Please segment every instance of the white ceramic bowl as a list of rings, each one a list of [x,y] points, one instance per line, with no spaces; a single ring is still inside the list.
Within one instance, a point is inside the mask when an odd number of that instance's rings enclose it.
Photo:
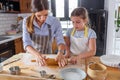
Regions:
[[[111,67],[118,67],[118,65],[120,62],[120,56],[118,55],[104,55],[100,57],[100,61],[104,64]]]
[[[86,73],[82,70],[79,68],[65,68],[61,70],[60,73],[61,77],[65,80],[81,80],[85,79],[86,75]]]

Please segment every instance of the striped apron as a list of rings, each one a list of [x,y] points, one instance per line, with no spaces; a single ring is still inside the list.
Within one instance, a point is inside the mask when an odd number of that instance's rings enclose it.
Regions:
[[[52,52],[52,41],[51,43],[52,39],[51,41],[52,38],[51,33],[52,35],[51,31],[51,27],[48,23],[48,27],[49,35],[44,35],[46,36],[42,35],[38,35],[34,33],[30,34],[30,36],[32,40],[33,47],[38,51],[43,54],[51,54]]]

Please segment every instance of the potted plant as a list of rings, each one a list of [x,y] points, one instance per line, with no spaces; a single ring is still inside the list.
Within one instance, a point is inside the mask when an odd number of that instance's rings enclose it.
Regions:
[[[120,19],[118,19],[115,21],[116,27],[117,25],[116,32],[120,31],[119,30],[120,26]]]
[[[120,5],[117,5],[115,12],[115,23],[114,21],[116,30],[114,31],[116,31],[115,36],[116,34],[116,38],[120,38]]]
[[[118,32],[120,27],[120,7],[118,7],[118,12],[116,9],[115,12],[115,22],[116,28],[116,32]]]

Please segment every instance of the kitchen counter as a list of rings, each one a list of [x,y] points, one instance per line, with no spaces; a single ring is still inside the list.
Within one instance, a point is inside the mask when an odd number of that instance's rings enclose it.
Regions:
[[[0,78],[2,78],[4,80],[19,80],[17,79],[25,80],[25,79],[30,80],[49,80],[45,78],[43,78],[41,77],[39,72],[37,71],[45,70],[47,74],[54,74],[55,75],[57,79],[48,79],[51,80],[64,80],[62,79],[61,78],[59,73],[62,68],[61,68],[56,65],[52,66],[54,65],[48,66],[43,66],[39,67],[41,66],[38,66],[34,65],[36,66],[32,65],[26,65],[22,62],[22,58],[21,60],[14,62],[3,67],[3,72],[0,73]],[[18,66],[23,69],[21,69],[21,74],[19,75],[10,75],[9,72],[9,67],[11,67],[12,66]],[[65,68],[70,67],[75,67],[80,68],[85,71],[85,67],[84,63],[85,65],[85,60],[81,61],[83,62],[79,61],[80,62],[76,65],[73,65],[69,64],[66,66],[65,67]],[[26,53],[22,53],[18,54],[3,62],[4,65],[6,63],[9,62],[14,59],[20,58]],[[23,78],[24,76],[24,79]]]
[[[4,36],[9,38],[1,41],[0,40],[0,44],[14,40],[18,38],[21,38],[22,37],[22,33],[23,32],[12,35],[2,35],[0,36]]]
[[[19,61],[14,62],[3,67],[3,72],[0,73],[0,79],[7,80],[21,80],[19,79],[23,80],[27,80],[25,79],[30,80],[46,80],[48,79],[43,79],[40,75],[40,73],[38,72],[32,71],[34,70],[41,71],[39,70],[44,70],[49,74],[53,74],[58,78],[53,80],[62,80],[59,73],[60,69],[63,69],[58,67],[59,66],[44,66],[40,67],[36,66],[30,66],[26,65],[21,61],[23,60],[19,60]],[[83,70],[87,73],[87,67],[90,62],[100,62],[100,58],[95,56],[96,57],[91,57],[86,59],[80,60],[77,61],[79,62],[75,65],[69,64],[66,66],[65,67],[65,68],[70,67],[75,67],[79,68]],[[120,80],[120,70],[118,68],[108,67],[107,65],[107,69],[108,75],[106,80]],[[12,66],[20,66],[18,67],[22,68],[21,73],[20,75],[10,75],[9,72],[9,67],[10,67]],[[19,54],[18,54],[3,62],[3,64],[4,64],[11,61],[12,60],[19,58],[23,58],[21,57],[26,53],[21,53]],[[85,80],[92,80],[87,76]],[[50,80],[52,80],[51,78]]]

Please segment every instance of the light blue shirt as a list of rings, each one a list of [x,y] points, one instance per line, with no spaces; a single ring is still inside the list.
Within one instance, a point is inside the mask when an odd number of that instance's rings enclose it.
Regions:
[[[93,38],[97,39],[95,38],[97,38],[96,34],[94,30],[90,28],[88,28],[88,39]],[[84,31],[75,31],[74,35],[73,36],[77,38],[83,38],[84,36]],[[71,33],[71,32],[73,29],[74,28],[69,28],[66,33],[66,36],[69,37],[70,37]]]
[[[40,28],[39,26],[35,20],[35,18],[33,22],[34,28],[34,33],[40,35],[49,35],[48,24],[51,26],[52,34],[51,33],[52,38],[52,42],[54,38],[55,37],[57,44],[58,45],[62,43],[63,44],[65,44],[63,36],[62,31],[61,25],[57,18],[50,16],[48,16],[46,20],[42,25]],[[32,43],[30,35],[28,31],[27,32],[26,23],[27,16],[25,19],[24,17],[23,24],[23,41],[24,49],[25,49],[27,45],[28,47],[28,45],[33,47],[34,45]]]

